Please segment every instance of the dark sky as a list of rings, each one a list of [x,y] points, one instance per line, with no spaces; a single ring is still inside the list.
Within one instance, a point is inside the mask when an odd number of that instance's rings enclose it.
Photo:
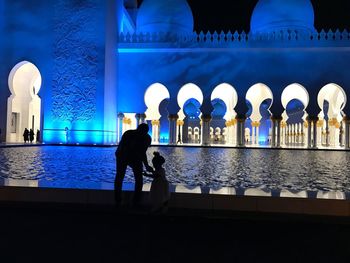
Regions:
[[[250,17],[255,6],[258,0],[216,0],[212,1],[206,0],[187,0],[193,12],[195,24],[195,31],[212,31],[244,30],[248,33],[250,26]],[[311,0],[315,11],[315,27],[318,29],[335,29],[337,28],[350,30],[350,0]],[[140,4],[142,0],[137,0]],[[230,7],[234,4],[234,8]]]

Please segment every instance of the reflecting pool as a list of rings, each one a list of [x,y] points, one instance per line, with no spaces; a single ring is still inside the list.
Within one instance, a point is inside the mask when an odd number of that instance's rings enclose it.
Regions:
[[[183,191],[205,191],[215,193],[219,191],[231,192],[235,189],[254,189],[262,194],[273,195],[274,191],[279,191],[280,196],[298,195],[302,198],[306,191],[330,192],[342,192],[346,193],[350,191],[350,152],[338,151],[275,150],[271,149],[202,148],[198,147],[150,147],[148,151],[149,161],[151,160],[153,151],[159,151],[166,159],[165,167],[170,184],[179,187],[187,186]],[[7,185],[97,189],[113,189],[113,184],[115,173],[115,147],[45,146],[39,147],[24,147],[0,148],[0,184]],[[131,170],[127,170],[125,181],[130,183],[134,182]],[[149,179],[145,178],[145,182],[150,183]]]

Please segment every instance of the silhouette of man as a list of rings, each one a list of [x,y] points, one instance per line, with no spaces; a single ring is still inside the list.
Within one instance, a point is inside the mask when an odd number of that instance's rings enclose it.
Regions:
[[[149,166],[146,153],[148,148],[151,144],[151,138],[148,133],[149,129],[148,125],[144,123],[141,123],[136,130],[129,130],[124,133],[119,144],[117,149],[115,153],[116,157],[116,163],[117,169],[115,181],[115,197],[116,205],[119,205],[121,201],[122,185],[125,175],[127,167],[128,166],[132,168],[135,179],[135,189],[133,199],[133,204],[138,205],[140,201],[141,197],[143,182],[143,165],[145,165],[147,171],[151,172],[154,169],[150,166]]]

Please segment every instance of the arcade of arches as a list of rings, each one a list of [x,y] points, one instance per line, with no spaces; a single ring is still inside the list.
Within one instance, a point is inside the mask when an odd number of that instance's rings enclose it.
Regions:
[[[308,114],[307,109],[310,101],[308,90],[301,85],[294,83],[284,88],[280,98],[275,98],[270,88],[262,83],[258,83],[249,88],[245,96],[248,111],[244,114],[238,114],[235,110],[239,97],[234,87],[226,83],[222,83],[213,89],[210,99],[210,114],[204,114],[205,105],[204,98],[201,88],[192,83],[185,84],[179,91],[176,98],[172,98],[166,86],[159,83],[153,83],[145,92],[144,99],[147,109],[145,113],[118,113],[118,141],[126,130],[135,128],[139,123],[146,122],[151,125],[152,144],[182,144],[236,146],[303,148],[318,148],[349,149],[349,127],[350,121],[342,111],[345,107],[347,98],[345,92],[339,85],[332,83],[320,88],[317,97],[317,104],[320,109],[319,113],[313,116]],[[283,107],[283,113],[276,117],[275,112],[270,111],[273,101],[279,99]],[[175,112],[169,112],[170,99],[176,100],[179,110]]]

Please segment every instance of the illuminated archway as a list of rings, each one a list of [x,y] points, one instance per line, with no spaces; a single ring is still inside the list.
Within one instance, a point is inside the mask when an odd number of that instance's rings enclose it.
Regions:
[[[342,134],[340,134],[340,130],[342,123],[342,111],[346,104],[347,100],[346,94],[344,90],[338,84],[330,83],[323,87],[319,92],[317,100],[318,104],[321,109],[319,116],[319,120],[318,127],[322,128],[322,139],[317,143],[327,147],[339,147],[343,141]]]
[[[235,144],[236,140],[236,123],[235,116],[236,118],[236,113],[234,109],[237,104],[238,100],[238,96],[236,91],[234,87],[227,83],[222,83],[216,87],[213,91],[211,95],[211,100],[214,107],[215,108],[214,102],[217,100],[221,100],[226,106],[226,111],[223,117],[225,121],[222,126],[222,130],[223,132],[225,127],[225,135],[221,134],[224,139],[226,144]],[[216,139],[218,135],[213,137]],[[221,123],[216,123],[219,124]]]
[[[188,83],[181,88],[178,93],[177,99],[178,105],[180,109],[178,113],[177,132],[176,136],[178,143],[188,142],[188,119],[186,115],[185,108],[187,106],[192,106],[198,109],[198,113],[196,117],[200,118],[201,114],[199,109],[203,102],[203,94],[200,88],[196,85],[192,83]],[[196,127],[192,127],[193,133],[193,138],[196,143],[200,143],[200,136],[196,133],[197,131]],[[193,125],[196,126],[195,122]]]
[[[23,132],[25,128],[32,129],[35,134],[40,130],[41,116],[41,100],[38,94],[40,90],[42,82],[41,74],[35,65],[27,61],[23,61],[14,66],[9,75],[8,80],[9,89],[12,95],[8,98],[7,117],[7,123],[6,142],[23,142]]]
[[[160,133],[161,131],[161,125],[160,120],[162,116],[159,109],[160,106],[164,100],[169,100],[170,96],[168,89],[163,85],[159,83],[155,83],[148,87],[148,88],[145,93],[144,98],[145,104],[147,108],[146,113],[145,111],[146,119],[146,120],[151,121],[152,127],[152,142],[155,143],[159,143],[161,138],[163,138]]]
[[[272,92],[269,87],[262,83],[258,83],[249,88],[246,94],[246,100],[250,103],[251,107],[251,113],[249,117],[250,125],[247,121],[246,127],[251,129],[251,136],[250,142],[254,145],[259,145],[262,141],[266,142],[267,141],[272,141],[269,138],[271,133],[269,128],[271,124],[269,117],[271,114],[269,110],[273,102],[273,96]],[[263,114],[269,116],[263,116],[262,114],[263,110],[267,112]],[[263,132],[260,131],[263,130]]]
[[[302,85],[295,83],[287,86],[283,91],[281,97],[281,101],[284,108],[285,109],[282,115],[283,119],[281,125],[281,145],[291,145],[295,146],[297,145],[304,146],[307,139],[307,129],[305,129],[304,125],[307,115],[305,110],[309,103],[309,95],[306,89]]]

